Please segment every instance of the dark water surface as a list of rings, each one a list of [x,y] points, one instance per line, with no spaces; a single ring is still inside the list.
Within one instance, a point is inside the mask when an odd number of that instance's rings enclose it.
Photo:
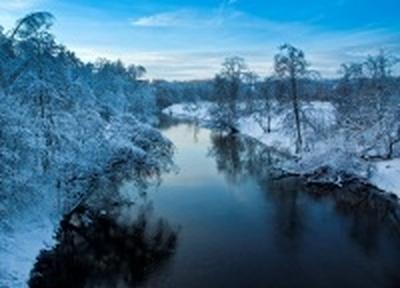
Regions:
[[[297,179],[290,178],[275,180],[268,179],[268,166],[280,158],[254,142],[239,138],[214,135],[208,130],[185,124],[179,124],[164,129],[164,134],[174,142],[177,148],[176,163],[180,169],[179,173],[166,176],[157,191],[150,192],[148,196],[153,202],[155,213],[181,228],[176,252],[164,267],[150,276],[142,287],[364,287],[400,287],[400,241],[396,230],[374,209],[366,205],[354,205],[358,201],[351,196],[341,196],[310,191]]]
[[[391,288],[400,287],[400,233],[393,221],[386,201],[364,186],[348,184],[344,189],[306,186],[299,178],[271,178],[271,167],[283,162],[285,157],[249,139],[237,136],[225,137],[189,124],[182,123],[163,128],[164,134],[173,141],[177,148],[175,161],[180,172],[165,175],[160,186],[139,197],[136,183],[126,179],[123,184],[113,178],[96,186],[99,191],[63,218],[57,236],[57,245],[41,252],[31,274],[29,286],[33,288],[79,288],[172,287],[176,288],[207,287],[312,287]]]

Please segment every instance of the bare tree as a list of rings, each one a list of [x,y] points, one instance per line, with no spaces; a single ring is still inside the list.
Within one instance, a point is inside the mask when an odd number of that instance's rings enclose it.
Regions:
[[[341,97],[339,103],[338,101],[341,114],[342,124],[352,135],[353,138],[358,140],[364,148],[361,156],[367,158],[377,158],[390,159],[395,154],[394,147],[400,143],[399,105],[399,101],[395,96],[396,78],[392,76],[393,69],[399,60],[395,57],[382,50],[377,55],[369,55],[364,61],[357,63],[342,64],[341,69],[342,78],[339,83],[337,91]]]
[[[388,101],[388,99],[392,93],[391,89],[393,80],[392,75],[393,67],[397,64],[399,60],[395,57],[382,50],[381,49],[377,55],[369,55],[364,63],[365,71],[365,75],[370,79],[368,88],[371,100],[373,101],[372,105],[376,110],[377,121],[381,121],[384,116],[385,112],[385,105]]]
[[[259,92],[260,92],[257,85],[259,80],[259,76],[255,73],[250,71],[243,74],[244,89],[243,90],[243,96],[242,100],[244,101],[244,112],[247,116],[251,114],[257,110],[256,108],[259,101]]]
[[[300,152],[302,148],[303,143],[301,130],[300,117],[300,110],[298,96],[298,80],[308,74],[308,70],[307,69],[309,65],[305,58],[303,51],[289,44],[285,44],[279,47],[280,52],[275,56],[275,71],[279,77],[283,80],[288,80],[293,107],[293,110],[295,118],[296,131],[297,135],[296,146],[296,153]]]
[[[274,108],[274,102],[277,98],[277,94],[281,92],[280,87],[280,82],[274,77],[272,76],[267,78],[259,84],[259,97],[257,100],[257,105],[254,105],[254,118],[262,129],[263,129],[264,133],[271,133],[272,127],[271,129],[272,115]],[[265,118],[268,121],[265,124]]]
[[[238,117],[238,104],[240,89],[244,75],[246,71],[247,67],[243,58],[237,57],[233,57],[231,58],[226,58],[222,65],[222,69],[220,73],[216,75],[214,82],[215,106],[211,108],[210,114],[212,115],[214,127],[221,130],[229,130],[232,134],[238,131],[237,125]]]

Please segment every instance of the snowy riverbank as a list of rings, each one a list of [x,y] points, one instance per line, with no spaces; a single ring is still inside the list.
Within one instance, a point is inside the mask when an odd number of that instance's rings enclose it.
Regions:
[[[56,213],[57,207],[56,199],[49,197],[48,190],[44,189],[40,195],[36,195],[30,199],[32,205],[24,205],[24,207],[15,207],[14,217],[8,217],[1,222],[0,229],[1,238],[0,245],[0,287],[4,288],[13,287],[27,287],[26,282],[29,278],[32,267],[40,250],[53,246],[55,242],[53,236],[60,220],[60,215]]]
[[[291,161],[282,169],[298,174],[311,174],[321,168],[329,168],[334,174],[328,176],[328,181],[334,182],[340,184],[342,174],[349,174],[358,177],[384,191],[395,194],[400,198],[400,159],[389,160],[385,161],[367,161],[357,156],[357,152],[363,148],[347,140],[345,135],[338,135],[328,136],[324,139],[311,139],[309,147],[300,155],[295,155],[295,144],[293,135],[285,122],[286,117],[290,110],[286,110],[278,113],[274,113],[271,119],[271,130],[268,134],[265,129],[265,125],[266,119],[258,119],[253,115],[242,117],[239,121],[239,129],[242,134],[256,139],[266,145],[275,149],[292,154],[298,159],[295,161]],[[190,104],[175,104],[163,110],[163,113],[178,119],[195,121],[204,126],[210,126],[210,117],[208,110],[211,104],[207,102],[204,102],[196,105]],[[303,105],[303,111],[307,111],[309,120],[318,124],[321,129],[327,131],[336,124],[336,109],[330,102],[312,102]],[[304,130],[305,137],[313,137],[311,131]]]

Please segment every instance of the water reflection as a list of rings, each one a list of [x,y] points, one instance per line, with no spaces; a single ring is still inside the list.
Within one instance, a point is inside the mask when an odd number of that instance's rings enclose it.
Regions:
[[[189,125],[176,123],[165,128],[164,133],[175,143],[177,150],[176,163],[180,169],[179,173],[168,175],[159,188],[146,196],[146,212],[149,206],[166,219],[181,226],[178,246],[176,240],[176,229],[170,229],[166,224],[156,225],[146,217],[132,213],[131,205],[137,206],[137,200],[132,204],[126,203],[111,210],[106,209],[113,201],[103,201],[108,204],[96,211],[106,210],[112,221],[105,226],[113,228],[102,229],[99,236],[85,236],[91,240],[100,238],[105,247],[94,250],[72,231],[60,238],[62,243],[67,243],[64,249],[57,248],[42,255],[32,275],[32,279],[63,279],[63,273],[78,274],[71,278],[79,279],[80,271],[86,271],[86,286],[79,286],[81,281],[69,282],[67,287],[178,287],[389,287],[399,287],[400,238],[393,220],[394,207],[391,201],[378,196],[372,188],[353,182],[344,188],[306,185],[301,179],[294,177],[276,177],[276,169],[288,157],[249,139],[236,136],[225,136]],[[129,189],[119,189],[118,203],[129,198]],[[85,263],[77,272],[70,263]],[[141,260],[133,260],[126,255],[141,255]],[[66,258],[70,260],[53,260],[55,254]],[[133,243],[134,235],[146,236]],[[65,268],[48,269],[62,264]],[[101,239],[111,239],[111,245]],[[164,239],[158,245],[154,239]],[[90,227],[84,231],[98,231]],[[142,247],[139,252],[132,247]],[[97,266],[105,261],[110,264]]]
[[[210,138],[211,146],[207,155],[215,160],[218,170],[226,176],[229,182],[236,183],[249,177],[254,177],[262,180],[269,179],[274,171],[273,167],[277,167],[283,161],[288,158],[288,156],[268,148],[251,139],[236,135],[226,135],[218,133],[211,133]]]
[[[103,210],[94,209],[82,204],[71,213],[65,216],[56,235],[57,245],[50,250],[42,250],[31,273],[31,277],[28,284],[30,288],[61,287],[133,287],[144,280],[147,275],[160,267],[169,256],[174,253],[177,241],[177,234],[165,221],[160,220],[156,223],[150,223],[150,208],[142,209],[138,216],[124,223],[116,219],[114,215]]]
[[[305,211],[299,202],[299,179],[293,178],[285,178],[275,181],[272,172],[274,166],[285,160],[285,156],[269,149],[253,140],[234,135],[211,134],[211,147],[209,155],[213,157],[217,165],[218,171],[224,174],[227,180],[233,184],[237,184],[251,177],[255,179],[259,185],[267,194],[268,200],[274,204],[275,208],[275,228],[279,233],[276,234],[276,243],[284,249],[295,249],[296,243],[300,241],[301,235],[304,228],[303,224]]]
[[[239,137],[232,135],[228,136],[224,136],[220,134],[212,134],[211,136],[212,146],[209,152],[209,156],[213,157],[216,163],[218,172],[223,172],[229,182],[231,182],[234,184],[241,181],[246,176],[247,172],[244,168],[245,161],[240,158],[246,156],[243,152],[245,151],[243,143]]]
[[[395,249],[395,254],[399,256],[400,246],[399,230],[396,223],[390,215],[394,215],[398,207],[396,203],[380,196],[378,192],[372,188],[357,182],[350,183],[343,188],[333,186],[307,185],[299,178],[291,177],[275,179],[273,171],[286,156],[271,150],[250,139],[236,136],[226,136],[219,134],[211,134],[211,146],[208,155],[214,159],[218,170],[231,185],[239,185],[250,178],[255,182],[263,193],[268,204],[273,213],[267,221],[274,227],[272,235],[266,236],[266,241],[274,241],[263,245],[273,245],[274,249],[279,249],[284,254],[287,260],[299,258],[299,265],[306,269],[315,265],[309,261],[320,261],[324,257],[334,257],[332,253],[339,248],[334,246],[334,240],[337,235],[333,235],[332,239],[324,239],[332,246],[325,247],[327,255],[321,254],[322,248],[318,251],[307,246],[312,245],[316,247],[322,246],[312,241],[319,241],[313,237],[326,238],[320,235],[322,230],[332,234],[336,233],[340,235],[336,229],[341,229],[348,237],[337,240],[344,244],[347,253],[355,253],[349,243],[344,242],[348,239],[363,252],[361,256],[371,260],[360,262],[360,269],[363,265],[366,272],[375,269],[372,273],[380,287],[382,283],[386,283],[388,287],[399,287],[399,275],[394,272],[400,264],[400,260],[387,255],[389,249]],[[376,287],[370,280],[352,280],[345,278],[351,276],[347,275],[342,281],[338,280],[335,285],[352,282],[359,283],[368,283],[368,287]],[[325,223],[316,217],[325,217]],[[333,265],[331,269],[343,270]],[[311,283],[303,279],[299,283]],[[290,267],[288,271],[293,271],[294,267]],[[383,267],[375,262],[382,262]],[[321,270],[326,274],[332,273]],[[353,267],[351,271],[359,269]],[[339,256],[344,252],[338,252]],[[263,280],[268,282],[268,278]]]
[[[141,283],[153,272],[160,269],[175,252],[177,244],[178,229],[170,227],[167,221],[162,218],[153,216],[154,210],[152,201],[147,198],[147,190],[160,183],[162,173],[172,169],[172,147],[168,147],[164,154],[159,155],[165,158],[165,167],[159,168],[155,165],[143,170],[133,159],[117,158],[113,159],[104,173],[91,175],[80,179],[71,179],[72,184],[67,187],[63,187],[67,194],[76,194],[78,198],[70,199],[66,197],[61,210],[64,214],[55,237],[56,245],[50,249],[41,251],[32,270],[28,284],[30,288],[97,287],[134,287]],[[78,182],[84,182],[87,188],[85,194],[71,193],[75,188],[81,189],[85,186]],[[77,207],[73,205],[80,203]]]
[[[337,213],[346,217],[349,221],[348,230],[349,237],[368,255],[372,256],[377,253],[380,245],[380,238],[385,230],[389,230],[389,237],[393,237],[393,239],[399,239],[400,235],[400,231],[397,222],[392,216],[396,214],[396,209],[399,209],[397,205],[389,199],[381,196],[378,193],[374,188],[366,186],[356,182],[352,182],[347,185],[345,189],[341,189],[337,187],[331,187],[328,189],[316,186],[308,188],[309,193],[318,197],[324,192],[325,197],[330,197],[335,202],[335,208]]]
[[[294,240],[300,236],[304,227],[305,211],[301,199],[304,193],[316,201],[322,198],[329,198],[334,201],[336,212],[348,217],[351,224],[348,231],[350,237],[367,252],[372,252],[377,243],[380,230],[386,224],[390,226],[395,225],[388,216],[397,208],[393,202],[386,198],[381,197],[374,188],[355,181],[347,184],[345,188],[327,185],[306,185],[300,178],[292,177],[274,178],[274,170],[287,156],[270,149],[251,139],[234,135],[226,135],[214,133],[210,136],[211,144],[208,156],[212,157],[215,161],[219,172],[224,174],[227,180],[233,184],[239,183],[250,177],[255,180],[268,199],[274,203],[276,208],[276,225],[284,237]],[[396,227],[392,227],[395,234],[399,232]]]

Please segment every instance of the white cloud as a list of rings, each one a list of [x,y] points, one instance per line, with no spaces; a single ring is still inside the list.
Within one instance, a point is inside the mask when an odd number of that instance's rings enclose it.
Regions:
[[[182,28],[195,27],[210,27],[221,26],[227,22],[238,18],[245,15],[241,12],[229,7],[232,0],[227,2],[224,1],[219,7],[210,11],[206,12],[198,10],[188,9],[183,9],[158,13],[152,15],[140,17],[131,21],[131,25],[138,27],[178,27]]]
[[[220,69],[221,64],[224,58],[237,55],[244,57],[250,69],[263,77],[272,73],[273,65],[273,57],[277,50],[277,46],[282,43],[281,39],[260,38],[259,42],[246,43],[244,40],[242,45],[235,45],[204,47],[194,47],[190,49],[184,48],[167,51],[160,47],[159,50],[149,52],[144,49],[134,51],[127,46],[126,50],[111,49],[107,46],[90,49],[79,48],[75,49],[78,55],[88,60],[95,60],[91,57],[98,56],[114,59],[121,58],[125,63],[142,64],[147,68],[149,78],[154,79],[161,78],[169,80],[211,79]],[[297,46],[305,51],[307,59],[311,62],[312,68],[318,70],[324,77],[338,77],[337,72],[341,63],[351,61],[357,61],[364,58],[368,53],[376,53],[380,48],[384,48],[394,53],[400,53],[399,35],[382,29],[353,31],[322,32],[315,29],[303,36],[295,39],[288,36],[287,41]]]
[[[205,51],[187,51],[183,50],[179,51],[154,51],[150,52],[129,50],[111,51],[108,46],[86,47],[81,46],[69,47],[78,54],[77,55],[85,61],[94,61],[99,57],[115,60],[120,59],[125,63],[130,64],[140,64],[146,66],[148,79],[184,80],[203,79],[211,79],[221,68],[221,64],[226,57],[238,55],[243,56],[249,64],[249,68],[263,76],[265,76],[271,72],[272,62],[272,56],[263,50],[253,50],[249,49],[232,51],[228,52],[223,50]]]
[[[191,11],[187,10],[179,10],[172,12],[165,12],[152,15],[138,18],[138,19],[131,21],[132,25],[140,27],[169,27],[186,26],[192,23],[193,19],[196,18]]]
[[[278,38],[283,38],[277,42],[283,41],[287,41],[292,38],[296,39],[306,35],[314,34],[315,30],[313,26],[301,23],[291,22],[271,21],[273,20],[259,18],[245,13],[239,10],[234,9],[229,3],[234,3],[235,1],[224,0],[219,7],[207,12],[199,10],[183,9],[174,11],[158,13],[151,15],[138,18],[131,21],[131,25],[140,28],[172,28],[164,32],[172,35],[171,39],[181,38],[183,39],[192,37],[184,32],[180,32],[176,29],[196,29],[196,32],[190,34],[195,34],[199,37],[206,35],[207,41],[210,45],[217,43],[221,43],[225,45],[233,44],[238,38],[244,35],[249,38],[257,34],[262,41],[267,38],[272,40]],[[173,34],[173,29],[179,34]],[[247,44],[245,39],[244,44]]]
[[[143,64],[148,69],[148,78],[186,79],[211,78],[220,68],[220,64],[225,57],[237,55],[245,58],[251,69],[263,76],[271,73],[273,57],[277,50],[277,46],[286,41],[304,50],[313,67],[319,70],[324,76],[335,77],[340,63],[351,60],[355,61],[367,53],[373,53],[380,48],[385,48],[393,52],[400,53],[400,34],[392,29],[386,30],[371,26],[350,30],[330,30],[311,21],[303,23],[271,20],[245,13],[235,8],[235,1],[219,0],[220,5],[211,10],[189,8],[146,15],[131,21],[131,25],[127,25],[127,19],[116,19],[104,21],[96,12],[82,10],[86,13],[75,14],[76,7],[64,16],[66,9],[57,8],[59,15],[55,14],[58,20],[54,30],[58,39],[85,60],[94,61],[98,56],[113,59],[121,59],[127,63]],[[10,23],[9,28],[24,12],[22,7],[44,7],[43,3],[58,3],[58,1],[42,0],[18,1],[8,7],[18,7],[23,10],[7,11],[1,8],[14,1],[0,0],[0,12],[1,25]],[[147,28],[162,28],[149,31]]]
[[[37,5],[40,1],[41,0],[0,0],[0,9],[9,10],[7,11],[12,11],[24,9],[32,8]]]

